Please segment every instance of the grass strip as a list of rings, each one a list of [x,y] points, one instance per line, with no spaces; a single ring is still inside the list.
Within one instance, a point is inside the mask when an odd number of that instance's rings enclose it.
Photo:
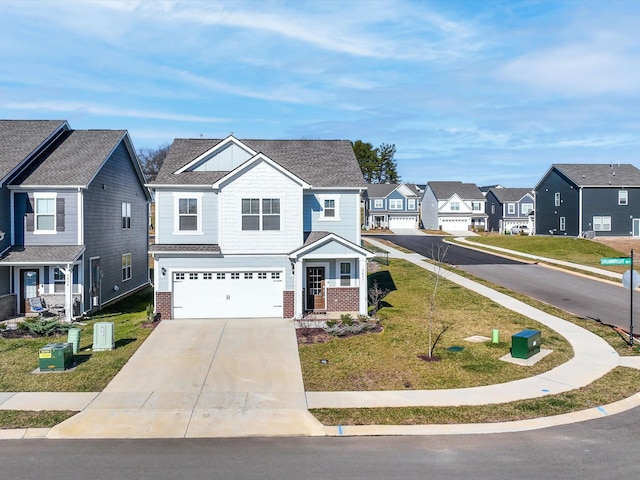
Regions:
[[[33,411],[11,410],[0,410],[0,429],[42,428],[50,428],[66,420],[79,412],[71,411]]]

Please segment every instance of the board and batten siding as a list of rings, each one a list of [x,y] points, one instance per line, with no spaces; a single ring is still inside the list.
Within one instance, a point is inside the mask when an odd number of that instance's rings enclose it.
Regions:
[[[341,190],[324,190],[320,191],[304,192],[304,231],[324,231],[333,233],[354,243],[359,244],[360,240],[360,194],[357,192],[352,192]],[[338,220],[322,219],[322,212],[325,198],[336,198]]]
[[[171,190],[157,189],[155,195],[156,208],[155,229],[155,243],[160,244],[219,244],[218,193],[211,190],[181,189],[173,189]],[[176,231],[178,206],[179,198],[196,198],[200,199],[199,205],[200,209],[199,218],[202,223],[201,229],[199,233],[182,234]]]
[[[228,272],[235,271],[241,272],[265,270],[270,271],[284,271],[283,280],[285,284],[285,290],[293,290],[294,284],[291,263],[285,255],[247,256],[243,255],[213,258],[205,256],[164,257],[157,255],[156,265],[159,270],[165,268],[167,272],[165,276],[157,275],[156,291],[170,291],[172,282],[171,273],[176,272],[209,272],[224,271]]]
[[[303,195],[301,185],[265,161],[256,163],[248,170],[224,183],[219,190],[219,217],[220,223],[219,244],[223,252],[228,254],[239,253],[287,253],[300,246],[303,240],[302,219],[302,201]],[[242,200],[247,198],[260,199],[280,199],[280,230],[242,230]]]
[[[148,204],[144,186],[140,182],[131,158],[125,145],[121,142],[99,171],[83,194],[84,206],[84,238],[86,249],[84,256],[85,285],[84,298],[86,310],[90,305],[90,257],[100,257],[102,277],[102,303],[122,295],[147,283],[149,278],[148,253]],[[122,281],[122,254],[131,253],[131,280]],[[131,203],[131,229],[122,229],[122,202]]]

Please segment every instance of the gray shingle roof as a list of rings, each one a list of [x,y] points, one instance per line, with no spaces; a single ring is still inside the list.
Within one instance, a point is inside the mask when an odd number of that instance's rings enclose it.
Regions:
[[[41,146],[49,137],[66,124],[65,120],[0,120],[0,181],[26,158]]]
[[[0,258],[0,264],[62,264],[71,263],[79,257],[86,248],[82,245],[78,246],[14,246]]]
[[[427,184],[429,186],[437,199],[443,200],[447,199],[456,194],[463,200],[484,200],[485,198],[479,188],[474,183],[464,183],[457,181],[434,181]]]
[[[262,153],[314,187],[365,187],[363,177],[350,142],[346,140],[252,140],[238,139],[255,151]],[[187,172],[177,175],[173,174],[178,170],[222,141],[218,139],[176,139],[171,146],[158,175],[153,184],[158,185],[167,185],[190,184],[207,185],[213,183],[229,172]]]
[[[555,164],[551,167],[555,168],[567,177],[577,185],[582,187],[589,186],[613,186],[617,187],[628,186],[640,186],[640,170],[633,165],[629,164]]]
[[[396,184],[367,184],[367,190],[369,198],[383,198],[387,196],[400,186],[401,184],[394,183]],[[420,196],[415,184],[403,184],[410,189],[415,196]]]
[[[16,178],[12,183],[27,186],[87,186],[109,155],[126,134],[125,130],[73,130],[64,133],[60,139],[31,166]]]
[[[527,193],[533,195],[533,190],[528,188],[491,188],[489,191],[493,193],[493,194],[500,203],[511,202],[517,202],[521,200]]]

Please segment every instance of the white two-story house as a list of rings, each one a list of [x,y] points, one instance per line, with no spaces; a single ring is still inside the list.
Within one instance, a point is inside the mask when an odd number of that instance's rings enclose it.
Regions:
[[[475,184],[456,181],[432,181],[427,184],[421,205],[422,219],[425,230],[442,230],[447,232],[458,231],[466,231],[476,229],[486,229],[487,214],[485,212],[485,197]]]
[[[149,247],[154,260],[155,308],[164,318],[243,318],[268,317],[301,318],[306,312],[321,312],[334,316],[342,313],[367,314],[367,259],[372,256],[360,246],[360,196],[366,186],[349,141],[293,140],[241,140],[229,135],[226,139],[175,139],[156,179],[149,186],[155,193],[155,243]]]

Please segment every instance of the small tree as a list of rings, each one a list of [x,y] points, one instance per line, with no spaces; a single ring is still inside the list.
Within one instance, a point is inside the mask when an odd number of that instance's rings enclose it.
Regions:
[[[428,321],[427,325],[428,335],[428,352],[427,357],[430,359],[434,358],[433,354],[436,346],[444,333],[450,328],[451,324],[441,321],[438,330],[436,330],[436,320],[438,316],[437,307],[437,296],[439,285],[445,271],[443,265],[449,246],[444,244],[438,244],[436,249],[432,249],[431,257],[435,262],[433,274],[434,276],[432,289],[428,298],[427,315]]]
[[[374,280],[373,286],[368,289],[369,303],[373,308],[371,312],[372,315],[376,315],[380,307],[381,302],[383,299],[391,291],[388,289],[384,289],[380,287],[377,280]]]
[[[154,149],[148,148],[142,149],[137,152],[141,165],[143,171],[148,181],[153,181],[156,177],[166,157],[170,147],[168,144]]]

